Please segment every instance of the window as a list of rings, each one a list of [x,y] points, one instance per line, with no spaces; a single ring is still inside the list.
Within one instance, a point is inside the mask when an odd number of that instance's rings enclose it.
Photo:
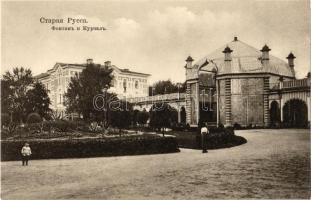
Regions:
[[[138,81],[135,81],[135,89],[139,89],[138,88],[139,84],[138,86]]]
[[[123,83],[124,93],[126,93],[127,84],[127,80],[125,79],[124,78]]]

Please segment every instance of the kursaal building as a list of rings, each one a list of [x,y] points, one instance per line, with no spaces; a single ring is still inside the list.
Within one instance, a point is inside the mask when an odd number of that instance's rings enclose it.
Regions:
[[[186,60],[186,76],[187,90],[185,98],[186,104],[186,122],[192,126],[196,126],[201,122],[213,122],[229,126],[236,124],[243,126],[259,126],[266,127],[276,125],[282,122],[289,126],[306,126],[310,120],[310,112],[307,111],[310,106],[310,77],[298,81],[295,77],[294,53],[290,53],[283,56],[289,61],[287,62],[270,54],[271,50],[266,44],[261,49],[257,49],[239,40],[236,36],[233,41],[214,51],[196,62],[189,56]]]

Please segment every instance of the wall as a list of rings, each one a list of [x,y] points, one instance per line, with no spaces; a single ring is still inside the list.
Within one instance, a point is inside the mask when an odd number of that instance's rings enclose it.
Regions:
[[[232,108],[231,106],[232,112],[232,124],[237,123],[243,126],[246,126],[250,124],[260,126],[264,126],[264,122],[263,115],[264,117],[263,96],[263,78],[245,78],[241,79],[231,79],[231,98]]]

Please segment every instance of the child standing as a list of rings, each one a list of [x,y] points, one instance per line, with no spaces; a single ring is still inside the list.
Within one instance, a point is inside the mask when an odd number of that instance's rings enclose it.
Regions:
[[[25,143],[21,151],[22,157],[22,163],[23,167],[25,165],[27,166],[28,165],[28,161],[31,154],[32,154],[31,149],[28,143]]]

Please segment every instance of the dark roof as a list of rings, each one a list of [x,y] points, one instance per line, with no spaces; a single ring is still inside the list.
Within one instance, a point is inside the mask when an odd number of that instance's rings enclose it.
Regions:
[[[295,59],[296,58],[292,52],[290,52],[290,54],[285,58],[290,59]]]
[[[261,50],[261,52],[266,52],[272,50],[265,44]]]
[[[231,53],[232,51],[228,46],[224,49],[223,53]]]
[[[195,60],[190,56],[189,55],[185,61],[187,62],[191,62]]]

